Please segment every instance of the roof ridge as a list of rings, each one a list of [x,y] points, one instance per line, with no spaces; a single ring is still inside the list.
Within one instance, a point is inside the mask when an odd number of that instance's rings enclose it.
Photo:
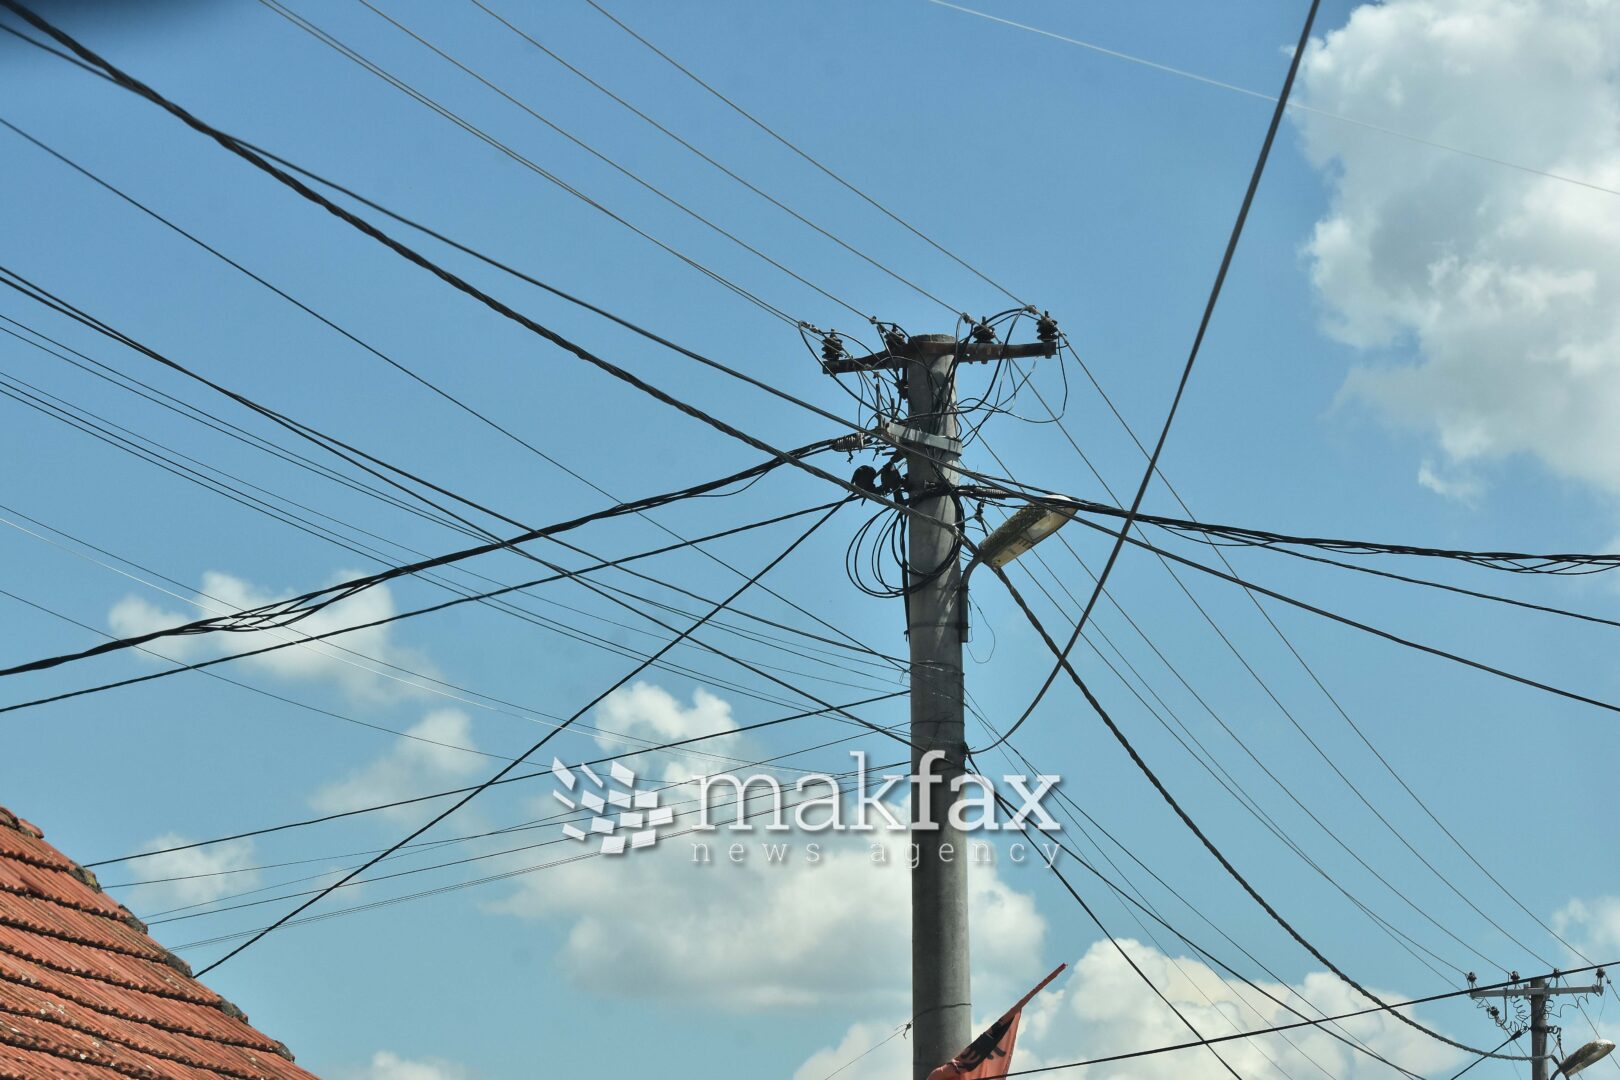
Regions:
[[[34,825],[4,807],[0,805],[0,824],[18,831],[37,839],[43,839],[43,831]]]

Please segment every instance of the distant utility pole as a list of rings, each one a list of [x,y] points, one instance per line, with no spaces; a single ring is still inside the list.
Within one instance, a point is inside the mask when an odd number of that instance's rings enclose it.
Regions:
[[[917,845],[917,863],[911,874],[912,928],[913,1076],[919,1080],[963,1050],[972,1041],[968,914],[968,855],[961,830],[952,824],[950,811],[959,796],[952,783],[965,772],[963,640],[960,502],[955,494],[961,448],[956,396],[956,369],[960,363],[1056,355],[1056,325],[1042,318],[1039,343],[1007,346],[982,333],[967,341],[948,335],[891,336],[884,352],[861,358],[843,356],[835,344],[824,351],[824,370],[833,375],[886,370],[903,372],[908,414],[904,421],[883,422],[884,431],[904,448],[907,468],[903,498],[913,512],[907,523],[906,624],[909,643],[911,760],[913,776],[920,775],[925,755],[938,751],[931,772],[942,780],[913,795],[911,842]]]
[[[1550,1031],[1547,1021],[1549,1000],[1553,995],[1572,994],[1603,994],[1602,972],[1598,971],[1598,983],[1588,986],[1553,987],[1545,977],[1532,979],[1522,986],[1470,991],[1471,998],[1501,997],[1505,1000],[1511,997],[1523,997],[1529,1000],[1531,1045],[1530,1080],[1550,1080],[1553,1073],[1554,1058],[1548,1053],[1548,1036]]]

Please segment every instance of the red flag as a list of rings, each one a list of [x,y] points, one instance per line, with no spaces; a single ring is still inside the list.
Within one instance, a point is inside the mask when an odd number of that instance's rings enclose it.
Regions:
[[[928,1080],[995,1080],[1006,1077],[1011,1068],[1011,1062],[1022,1010],[1029,1001],[1056,978],[1066,968],[1060,965],[953,1059],[930,1073]]]

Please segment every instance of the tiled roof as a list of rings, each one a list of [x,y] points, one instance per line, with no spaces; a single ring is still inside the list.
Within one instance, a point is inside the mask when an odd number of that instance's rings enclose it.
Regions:
[[[220,1076],[257,1080],[310,1080],[314,1075],[295,1065],[286,1047],[251,1027],[242,1011],[191,977],[189,965],[147,936],[145,925],[100,890],[93,873],[78,866],[45,841],[40,830],[0,807],[0,1080],[113,1080],[120,1077],[141,1080],[203,1080]]]

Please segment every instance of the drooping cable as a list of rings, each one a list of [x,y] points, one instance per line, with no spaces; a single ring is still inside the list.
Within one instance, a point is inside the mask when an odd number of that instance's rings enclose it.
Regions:
[[[1152,480],[1211,321],[1261,179],[1299,67],[1305,53],[1320,1],[1311,1],[1297,45],[1292,55],[1286,77],[1225,249],[1186,361],[1183,367],[1168,411],[1142,477],[1089,597],[1081,612],[1071,637],[1059,654],[1060,663],[1056,664],[1019,718],[1007,730],[1008,735],[1017,730],[1033,713],[1058,676],[1062,665],[1078,640],[1122,550]]]
[[[198,978],[223,964],[318,902],[337,888],[354,879],[388,855],[398,850],[456,812],[483,791],[509,774],[558,734],[651,665],[650,659],[637,665],[577,711],[559,727],[549,732],[517,758],[393,845],[384,853],[376,856],[304,902],[196,972]],[[834,515],[846,502],[841,502],[829,510],[751,578],[714,606],[700,619],[690,624],[675,638],[653,654],[655,658],[670,650],[744,593],[759,578],[763,577],[782,562]]]

